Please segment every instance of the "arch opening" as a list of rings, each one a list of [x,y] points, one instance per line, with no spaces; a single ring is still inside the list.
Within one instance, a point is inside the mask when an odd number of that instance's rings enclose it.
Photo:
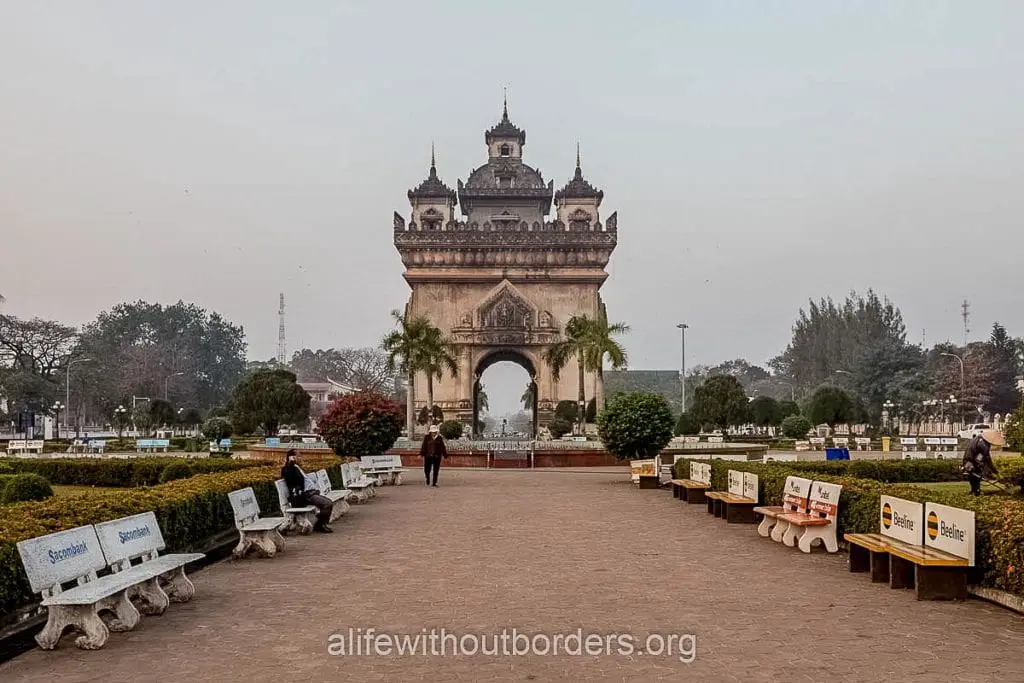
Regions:
[[[536,368],[534,362],[523,353],[508,348],[489,353],[476,364],[473,392],[473,432],[476,437],[494,438],[510,440],[519,439],[534,439],[537,432],[537,399]]]

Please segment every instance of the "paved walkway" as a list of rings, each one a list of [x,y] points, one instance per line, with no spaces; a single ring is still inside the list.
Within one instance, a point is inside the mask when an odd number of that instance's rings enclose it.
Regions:
[[[163,617],[145,617],[135,632],[112,635],[104,651],[80,652],[67,636],[55,652],[32,651],[0,667],[0,681],[61,681],[395,681],[656,680],[787,681],[1024,681],[1024,618],[985,603],[917,603],[911,591],[891,591],[845,571],[845,556],[805,555],[757,537],[753,526],[728,526],[672,499],[670,493],[633,490],[624,473],[442,471],[442,488],[425,489],[414,475],[406,486],[389,489],[336,524],[338,534],[292,539],[286,553],[274,559],[221,563],[196,574],[197,598],[187,605],[173,605]],[[328,656],[330,634],[371,627],[385,633],[418,634],[433,628],[464,634],[500,634],[502,628],[532,634],[598,634],[603,649],[606,634],[635,634],[642,648],[649,633],[695,635],[696,661],[686,665],[675,655],[529,656]]]

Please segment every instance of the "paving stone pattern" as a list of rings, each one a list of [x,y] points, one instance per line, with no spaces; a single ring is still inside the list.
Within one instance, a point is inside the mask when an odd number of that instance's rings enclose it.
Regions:
[[[287,552],[273,559],[224,562],[195,574],[197,597],[187,605],[173,604],[162,617],[145,617],[134,632],[113,634],[101,652],[79,652],[67,636],[55,652],[34,650],[0,667],[0,681],[69,681],[524,681],[529,680],[694,681],[1024,681],[1024,618],[984,602],[918,603],[910,591],[894,591],[846,571],[846,555],[804,554],[758,537],[753,526],[726,524],[671,498],[670,492],[634,490],[626,472],[455,471],[442,469],[441,488],[426,488],[412,472],[403,487],[383,489],[379,497],[338,521],[335,535],[289,538]],[[356,656],[328,656],[329,635],[369,627],[400,634],[441,627],[458,634],[493,634],[512,628],[525,633],[636,633],[642,644],[648,633],[695,635],[696,660],[687,665],[674,656]]]

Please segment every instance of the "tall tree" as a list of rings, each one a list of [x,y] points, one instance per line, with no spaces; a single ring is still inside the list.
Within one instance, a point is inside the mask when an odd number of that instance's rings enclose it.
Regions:
[[[344,381],[350,373],[349,361],[343,352],[333,349],[302,349],[294,352],[288,366],[294,372],[300,382],[327,382],[329,378],[338,381]]]
[[[60,394],[60,390],[66,380],[66,369],[80,342],[79,334],[74,328],[57,322],[39,319],[24,320],[9,316],[0,315],[0,388],[7,399],[9,413],[24,411],[42,413],[48,411]]]
[[[811,400],[809,408],[810,418],[815,425],[826,424],[832,429],[835,425],[853,421],[856,416],[855,404],[851,396],[838,387],[830,386],[823,386],[816,391]]]
[[[749,414],[748,405],[749,401],[741,384],[735,377],[727,375],[718,375],[710,378],[696,389],[693,404],[689,411],[698,422],[720,428],[724,432],[728,427],[742,424],[747,421]]]
[[[427,404],[428,412],[432,413],[434,408],[433,395],[434,379],[441,380],[446,370],[454,379],[458,373],[458,364],[455,356],[456,350],[439,328],[430,325],[425,329],[420,352],[420,356],[417,362],[418,369],[425,374],[427,383]]]
[[[285,369],[259,371],[249,376],[238,385],[232,398],[230,409],[232,422],[240,432],[246,432],[260,426],[269,436],[276,435],[281,424],[302,424],[308,420],[310,409],[310,395],[298,385],[294,374]]]
[[[628,360],[627,354],[623,346],[614,337],[629,332],[629,326],[623,323],[609,323],[603,305],[596,319],[586,321],[587,350],[586,359],[587,369],[595,372],[598,386],[603,386],[604,370],[605,359],[607,358],[612,369],[619,370],[626,367]]]
[[[520,398],[520,403],[523,405],[524,411],[532,411],[533,409],[536,398],[536,391],[534,383],[530,381],[527,385],[523,393]]]
[[[581,433],[585,428],[585,406],[586,402],[585,387],[585,370],[587,363],[587,355],[591,350],[590,321],[586,316],[573,316],[566,324],[563,338],[550,347],[544,354],[544,360],[551,369],[553,379],[557,382],[560,378],[561,373],[571,360],[575,359],[577,364],[579,381],[578,390],[578,414],[579,426]]]

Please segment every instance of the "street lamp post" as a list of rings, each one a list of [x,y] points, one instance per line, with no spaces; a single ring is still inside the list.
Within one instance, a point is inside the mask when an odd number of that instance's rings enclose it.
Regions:
[[[685,382],[686,376],[685,339],[685,333],[689,326],[685,323],[676,324],[681,333],[681,414],[686,414],[686,395]]]
[[[775,380],[779,383],[783,384],[787,386],[791,389],[791,401],[795,402],[795,385],[789,382],[781,380]]]
[[[89,362],[94,359],[88,358],[82,358],[80,359],[74,359],[69,362],[66,371],[66,392],[64,429],[65,433],[69,432],[67,423],[67,419],[69,411],[67,408],[70,404],[70,375],[71,367],[76,363]]]
[[[114,420],[117,427],[118,435],[118,439],[121,440],[125,419],[125,415],[129,412],[123,405],[119,405],[113,412],[114,414]]]
[[[55,425],[57,429],[57,433],[56,438],[59,439],[60,437],[60,411],[65,408],[65,404],[63,404],[58,400],[53,404],[52,409],[55,414]]]
[[[177,372],[170,375],[165,379],[165,383],[164,400],[168,401],[169,385],[170,380],[174,377],[181,376],[185,374],[184,372]]]

